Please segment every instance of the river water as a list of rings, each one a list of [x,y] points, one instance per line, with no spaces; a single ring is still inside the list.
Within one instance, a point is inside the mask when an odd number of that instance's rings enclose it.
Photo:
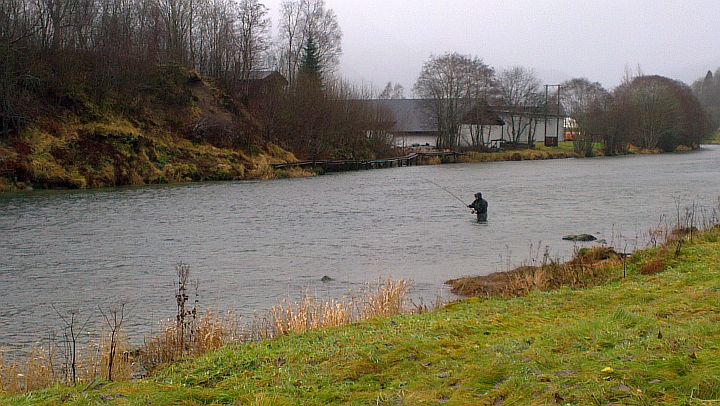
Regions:
[[[553,256],[568,257],[575,244],[560,240],[566,234],[590,233],[625,251],[637,248],[637,240],[664,218],[674,221],[678,198],[684,205],[697,201],[711,207],[720,193],[720,146],[705,146],[701,151],[679,154],[602,158],[425,166],[342,173],[313,178],[255,182],[226,182],[85,191],[45,192],[0,196],[0,347],[15,349],[31,346],[62,326],[54,308],[62,312],[77,309],[100,324],[98,308],[126,302],[130,308],[126,329],[135,339],[156,330],[158,321],[175,316],[175,264],[182,261],[192,267],[192,278],[199,280],[200,307],[246,316],[267,309],[280,298],[297,297],[304,288],[320,296],[341,296],[381,277],[405,278],[414,281],[414,300],[434,301],[437,296],[449,297],[443,282],[450,278],[501,271],[537,256],[537,247],[548,246]],[[489,224],[477,224],[467,208],[439,186],[471,203],[474,192],[482,191],[489,204]],[[335,280],[327,283],[319,281],[325,274]]]

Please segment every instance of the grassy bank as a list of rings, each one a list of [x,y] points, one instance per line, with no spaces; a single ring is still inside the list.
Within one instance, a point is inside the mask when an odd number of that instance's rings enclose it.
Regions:
[[[542,143],[538,143],[534,149],[511,150],[496,152],[471,152],[463,157],[463,161],[469,163],[489,162],[510,161],[535,160],[575,158],[583,157],[582,154],[575,152],[573,142],[560,142],[557,147],[545,147]],[[598,144],[594,146],[594,156],[602,155],[602,145]]]
[[[626,278],[619,263],[607,270],[612,276],[610,283],[578,291],[566,288],[509,299],[470,299],[427,314],[375,319],[355,325],[286,336],[270,342],[225,348],[197,360],[176,364],[147,380],[134,383],[99,383],[72,388],[56,387],[47,391],[2,400],[11,404],[97,403],[136,404],[323,404],[339,403],[372,404],[486,404],[511,403],[642,404],[695,404],[720,399],[720,318],[720,230],[715,229],[681,245],[678,255],[674,246],[640,252],[627,262]],[[654,270],[646,276],[639,271],[650,268]]]
[[[243,107],[196,73],[176,66],[164,66],[155,76],[140,84],[136,94],[109,96],[101,101],[89,96],[88,89],[64,89],[54,98],[40,98],[36,101],[40,109],[37,117],[16,133],[0,139],[0,192],[34,189],[71,189],[213,180],[262,179],[313,175],[303,170],[275,171],[271,164],[297,161],[294,155],[273,144],[260,142],[255,135],[260,132],[258,121]]]

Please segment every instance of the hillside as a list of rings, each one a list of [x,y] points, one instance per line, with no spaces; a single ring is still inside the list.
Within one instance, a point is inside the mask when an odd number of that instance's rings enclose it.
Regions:
[[[222,349],[198,360],[176,364],[148,380],[131,383],[96,383],[75,388],[57,388],[7,400],[12,404],[196,404],[457,404],[678,404],[699,404],[720,399],[720,313],[720,229],[716,228],[681,246],[677,256],[674,246],[643,251],[629,261],[625,279],[621,265],[612,269],[614,282],[592,288],[576,290],[564,289],[511,299],[469,299],[426,314],[378,319],[351,326],[287,336],[275,341]]]
[[[91,95],[91,91],[83,88],[53,89],[33,99],[33,119],[26,123],[20,133],[0,140],[0,192],[33,188],[81,188],[208,180],[265,178],[277,176],[269,164],[296,160],[294,156],[271,144],[266,144],[257,138],[258,124],[244,108],[194,72],[174,65],[162,66],[153,77],[125,94],[105,95],[99,104]]]

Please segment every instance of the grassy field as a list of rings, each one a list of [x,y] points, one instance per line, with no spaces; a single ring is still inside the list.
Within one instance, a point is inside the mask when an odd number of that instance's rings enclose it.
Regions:
[[[714,144],[720,144],[720,132],[717,132],[709,141],[709,143]]]
[[[256,404],[260,405],[307,404],[500,404],[609,404],[700,404],[720,401],[720,230],[716,229],[684,245],[676,258],[674,248],[643,251],[629,262],[627,277],[622,279],[623,270],[618,266],[615,281],[595,288],[533,293],[525,297],[510,299],[470,299],[427,314],[376,319],[355,325],[287,336],[271,342],[225,348],[197,360],[175,364],[150,379],[133,383],[98,383],[71,388],[59,387],[19,397],[0,399],[0,403],[25,405],[36,404]],[[661,257],[664,272],[642,276],[638,270]]]

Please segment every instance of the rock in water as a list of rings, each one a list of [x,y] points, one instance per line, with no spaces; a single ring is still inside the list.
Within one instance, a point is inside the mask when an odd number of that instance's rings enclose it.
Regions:
[[[596,241],[598,239],[594,236],[589,234],[580,234],[578,235],[568,235],[564,237],[563,236],[563,240],[571,241],[582,242]]]
[[[330,282],[334,280],[334,279],[326,275],[321,278],[322,283],[323,282]]]

